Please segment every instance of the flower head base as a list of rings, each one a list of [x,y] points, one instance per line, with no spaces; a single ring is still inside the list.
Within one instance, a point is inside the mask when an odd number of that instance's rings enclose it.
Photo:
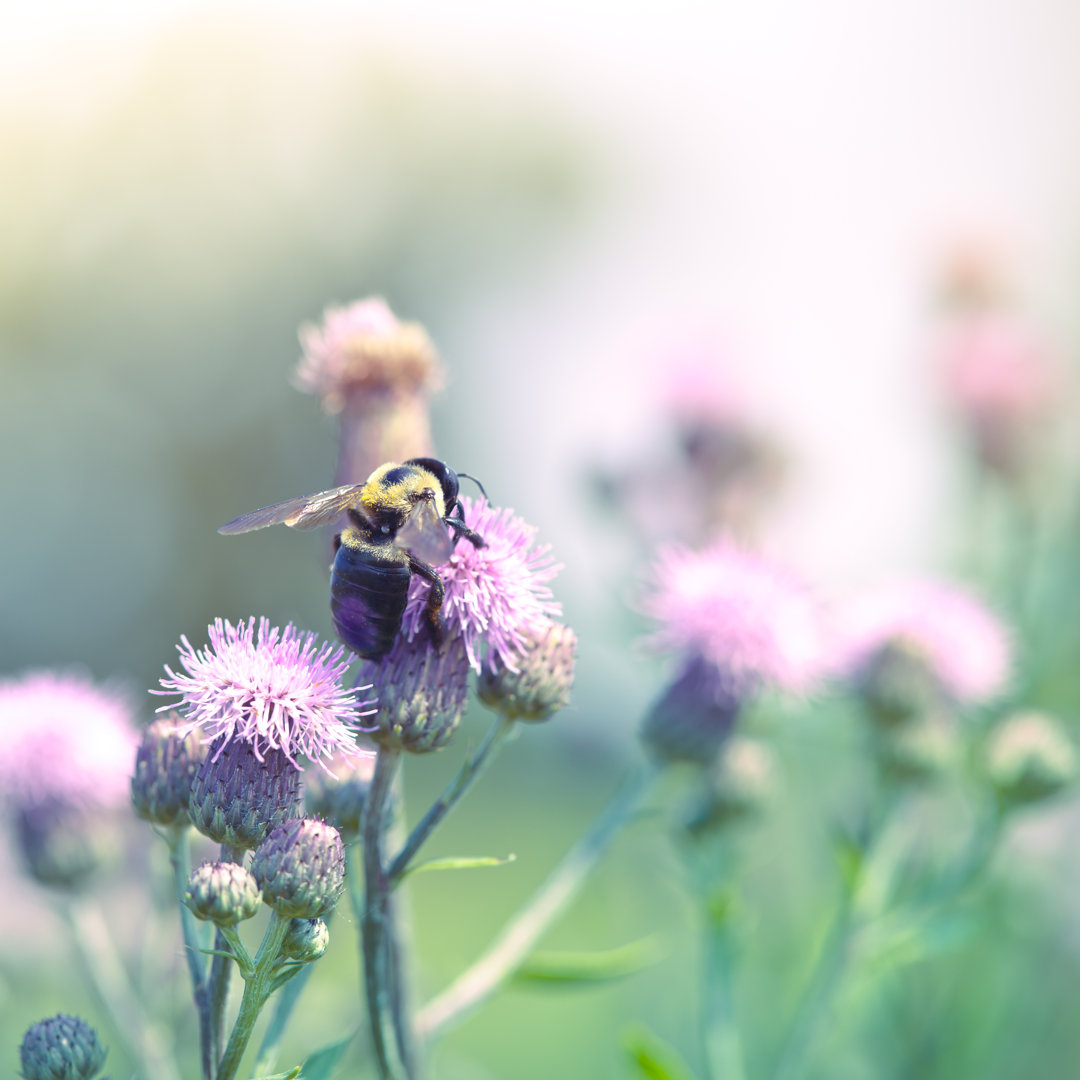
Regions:
[[[120,851],[120,838],[112,812],[98,807],[87,808],[55,799],[27,804],[17,809],[14,816],[15,838],[25,866],[31,877],[41,885],[67,891],[76,891],[86,884],[99,868],[114,861]]]
[[[693,762],[707,764],[714,760],[732,732],[742,699],[732,692],[732,685],[727,673],[700,655],[688,660],[679,675],[667,688],[646,716],[641,735],[651,752],[662,760]]]
[[[902,700],[904,676],[897,671],[903,666],[917,701],[926,696],[915,684],[919,678],[930,677],[938,691],[957,705],[972,705],[988,702],[1000,694],[1006,686],[1011,664],[1011,649],[1006,631],[996,617],[972,596],[954,587],[927,581],[890,584],[859,597],[841,613],[838,627],[839,667],[869,699],[882,696],[877,689],[883,672],[888,674],[891,699]]]
[[[567,704],[573,680],[577,639],[572,629],[550,621],[545,625],[528,631],[524,651],[516,672],[505,668],[494,671],[486,667],[478,679],[478,695],[483,702],[512,720],[535,722],[546,720]]]
[[[302,328],[300,336],[304,354],[295,376],[295,384],[299,389],[320,395],[327,412],[336,412],[342,409],[350,392],[406,394],[427,393],[441,385],[442,370],[430,339],[419,324],[400,322],[382,298],[369,298],[342,308],[326,308],[321,326],[308,325]]]
[[[99,1074],[105,1063],[106,1051],[102,1046],[94,1029],[84,1021],[74,1016],[60,1014],[55,1017],[37,1022],[26,1031],[20,1049],[21,1074],[24,1080],[90,1080]]]
[[[138,740],[128,703],[118,692],[95,686],[89,679],[79,674],[42,671],[0,682],[0,794],[11,808],[60,803],[89,808],[120,808],[128,799],[132,757]]]
[[[363,812],[374,771],[375,752],[362,752],[357,755],[331,762],[329,770],[308,771],[304,778],[305,803],[308,815],[328,822],[338,829],[345,843],[349,844],[359,836]]]
[[[476,548],[465,540],[457,544],[449,561],[437,568],[446,588],[442,612],[449,636],[461,636],[470,666],[479,673],[483,662],[495,670],[501,665],[514,672],[527,642],[529,630],[561,615],[561,606],[554,601],[548,584],[562,567],[555,563],[548,546],[534,547],[536,530],[508,509],[491,507],[484,499],[460,498],[463,522],[485,539],[485,547]],[[410,642],[426,631],[425,609],[428,586],[414,576],[402,625],[402,633]]]
[[[643,601],[644,610],[661,624],[650,643],[658,649],[674,651],[691,660],[698,658],[716,670],[706,681],[714,690],[718,703],[768,687],[791,692],[807,691],[821,670],[821,628],[818,610],[807,589],[787,570],[741,550],[727,541],[720,541],[697,553],[675,545],[662,551],[655,568],[654,586]]]
[[[299,814],[301,802],[299,772],[280,749],[269,749],[259,759],[250,744],[240,739],[230,740],[224,739],[209,752],[192,781],[189,810],[192,825],[207,837],[234,849],[251,849],[257,847],[272,829],[282,822]]]
[[[470,666],[463,638],[459,635],[451,638],[438,649],[427,640],[410,642],[404,634],[399,634],[387,655],[380,660],[366,662],[363,675],[374,684],[378,699],[371,738],[382,746],[402,749],[415,753],[434,751],[446,745],[455,731],[466,707]]]
[[[989,741],[986,754],[986,770],[991,782],[1004,803],[1014,806],[1035,803],[1054,796],[1075,782],[1080,771],[1080,760],[1075,747],[1058,721],[1048,714],[1031,711],[1012,715],[996,729]]]
[[[357,697],[367,688],[345,689],[340,682],[352,659],[343,648],[319,643],[316,634],[297,631],[290,623],[282,632],[262,617],[256,633],[254,618],[236,625],[219,619],[209,627],[210,648],[196,651],[185,637],[181,638],[180,659],[185,672],[178,674],[166,666],[167,677],[153,693],[179,696],[178,710],[186,717],[188,730],[199,726],[206,741],[217,745],[238,739],[248,744],[260,760],[269,750],[278,750],[298,769],[298,756],[317,761],[334,753],[356,753],[355,741],[360,704]]]
[[[327,923],[322,918],[308,919],[297,918],[292,920],[282,944],[282,953],[287,959],[300,963],[308,963],[320,958],[327,950],[329,942],[329,933]]]
[[[314,919],[325,915],[333,909],[344,888],[344,849],[339,833],[331,826],[314,819],[293,819],[278,825],[254,853],[251,869],[262,890],[265,901],[280,915],[295,918]]]
[[[142,819],[165,826],[184,825],[189,821],[188,810],[193,779],[206,756],[206,748],[197,729],[180,734],[181,724],[176,716],[153,721],[144,731],[142,741],[136,754],[135,771],[131,782],[132,800],[136,815]]]
[[[257,881],[248,870],[235,862],[205,862],[191,873],[184,897],[185,904],[197,918],[214,922],[218,926],[230,927],[254,916],[262,905]]]

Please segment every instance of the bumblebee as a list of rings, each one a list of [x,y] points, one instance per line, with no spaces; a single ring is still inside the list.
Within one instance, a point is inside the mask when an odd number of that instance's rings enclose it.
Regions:
[[[442,642],[445,630],[441,613],[445,592],[443,582],[432,564],[447,562],[457,541],[463,537],[475,547],[485,547],[484,539],[466,525],[459,514],[459,475],[478,481],[434,458],[413,458],[401,464],[381,464],[364,482],[280,502],[243,514],[217,529],[226,536],[280,524],[305,530],[334,522],[345,513],[353,525],[334,537],[335,558],[331,570],[330,606],[334,628],[341,641],[363,658],[378,659],[388,653],[400,628],[414,573],[430,583],[425,615],[436,645]]]

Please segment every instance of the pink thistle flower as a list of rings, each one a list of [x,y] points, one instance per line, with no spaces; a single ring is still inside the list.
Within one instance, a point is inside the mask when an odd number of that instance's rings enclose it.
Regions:
[[[218,618],[208,629],[210,648],[195,650],[186,637],[181,637],[180,660],[186,673],[178,674],[166,665],[167,678],[160,679],[162,688],[151,693],[180,697],[178,704],[162,706],[158,712],[176,708],[188,719],[182,731],[200,728],[205,741],[216,743],[218,753],[232,740],[248,742],[259,761],[268,750],[278,750],[297,768],[300,755],[321,764],[335,752],[345,755],[360,753],[355,743],[359,717],[367,715],[358,696],[370,687],[344,688],[340,681],[354,658],[340,646],[321,643],[315,634],[300,632],[288,623],[283,632],[261,617],[256,634],[254,618],[236,625]]]
[[[958,703],[974,704],[989,701],[999,695],[1007,684],[1012,661],[1010,640],[1002,622],[974,597],[956,587],[931,581],[890,582],[853,600],[840,612],[837,621],[837,653],[840,671],[857,680],[887,647],[901,645],[915,652],[923,661],[942,690]]]
[[[649,640],[652,647],[678,652],[689,661],[702,660],[717,673],[724,693],[740,697],[752,690],[771,686],[784,691],[801,692],[809,688],[821,669],[821,628],[818,608],[806,587],[789,571],[721,539],[698,553],[676,545],[662,550],[654,569],[654,584],[641,605],[661,626]]]
[[[554,561],[548,545],[533,547],[537,530],[507,508],[493,508],[485,500],[462,497],[460,503],[464,522],[483,537],[486,547],[476,548],[466,540],[458,542],[448,562],[437,567],[446,589],[442,612],[450,634],[461,634],[470,666],[479,673],[484,662],[494,671],[500,664],[514,673],[527,643],[529,630],[561,615],[561,605],[555,601],[548,585],[562,567]],[[414,576],[401,629],[411,643],[426,626],[424,611],[429,586]]]
[[[129,801],[131,771],[138,739],[130,706],[124,696],[115,690],[97,686],[88,677],[72,672],[38,671],[0,682],[0,790],[9,806],[22,809],[52,804],[94,809],[118,808]]]
[[[365,394],[382,393],[414,394],[436,389],[441,382],[441,369],[433,346],[424,330],[417,323],[400,322],[382,298],[368,298],[341,308],[326,308],[321,326],[305,325],[300,332],[303,355],[294,378],[296,388],[320,395],[326,410],[336,413],[342,409],[351,390],[358,390]]]

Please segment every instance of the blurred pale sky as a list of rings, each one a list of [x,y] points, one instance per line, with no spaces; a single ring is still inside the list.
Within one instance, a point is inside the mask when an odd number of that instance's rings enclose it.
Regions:
[[[745,375],[759,408],[800,457],[780,543],[820,576],[846,578],[915,564],[935,551],[937,518],[951,480],[939,463],[941,433],[925,346],[930,287],[940,254],[954,237],[985,233],[1013,257],[1024,303],[1060,338],[1076,329],[1071,309],[1080,213],[1080,7],[1065,0],[918,0],[617,4],[550,2],[533,6],[458,2],[191,5],[178,0],[120,2],[11,4],[0,39],[0,97],[6,109],[75,124],[97,99],[119,94],[155,40],[215,24],[279,31],[299,66],[332,67],[355,42],[453,76],[466,71],[493,94],[525,84],[573,112],[620,173],[621,182],[576,239],[573,257],[531,279],[514,278],[482,308],[462,313],[470,355],[511,409],[490,419],[493,439],[529,439],[525,481],[555,498],[583,454],[610,439],[630,445],[656,394],[656,364],[685,343],[713,334]]]

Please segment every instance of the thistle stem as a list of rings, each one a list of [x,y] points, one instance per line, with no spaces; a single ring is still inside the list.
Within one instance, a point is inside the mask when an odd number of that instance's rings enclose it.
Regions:
[[[212,1080],[211,1034],[209,1001],[207,992],[205,963],[202,957],[194,917],[186,905],[184,899],[190,873],[190,831],[187,825],[177,825],[166,834],[179,913],[185,956],[189,972],[198,1023],[200,1059],[203,1080]]]
[[[657,775],[651,770],[628,780],[577,843],[566,855],[521,911],[510,921],[485,953],[453,983],[420,1011],[417,1027],[423,1036],[429,1037],[440,1033],[461,1020],[490,996],[518,969],[549,925],[564,912],[585,879],[622,828],[635,814]]]
[[[706,928],[704,945],[705,973],[703,1001],[705,1050],[710,1076],[715,1080],[743,1080],[745,1072],[741,1039],[736,1015],[734,991],[735,945],[731,928],[726,918],[721,924],[710,919]]]
[[[139,1072],[150,1080],[179,1080],[179,1074],[171,1057],[155,1031],[151,1027],[117,953],[106,923],[96,908],[74,900],[62,906],[61,911],[92,987],[104,1010],[109,1014],[129,1056],[138,1064]]]
[[[216,1062],[221,1057],[224,1029],[224,1016],[228,995],[232,963],[231,957],[220,954],[230,952],[228,944],[220,928],[215,928],[213,948],[217,954],[212,957],[207,990],[209,1009],[212,1060]],[[224,862],[232,862],[242,866],[244,861],[244,849],[231,847],[222,843],[219,858]]]
[[[413,858],[430,835],[483,772],[493,756],[493,752],[513,727],[513,722],[499,715],[493,723],[479,746],[467,759],[459,772],[429,809],[423,818],[413,829],[406,842],[389,867],[388,875],[392,885],[397,883],[406,872]]]

